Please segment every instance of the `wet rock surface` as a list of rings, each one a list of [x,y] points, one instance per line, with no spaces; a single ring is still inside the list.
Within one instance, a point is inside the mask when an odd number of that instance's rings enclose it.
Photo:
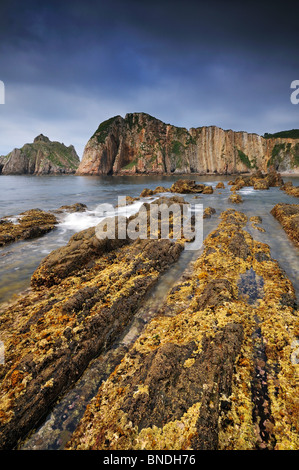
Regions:
[[[0,219],[0,247],[19,240],[21,240],[36,238],[45,234],[54,229],[58,222],[54,214],[38,209],[32,209],[22,213],[17,216],[7,216]]]
[[[299,204],[277,204],[271,211],[271,213],[281,224],[288,235],[299,248]]]
[[[74,450],[87,449],[123,450],[128,449],[207,449],[298,449],[298,438],[297,365],[290,360],[293,345],[299,333],[298,315],[293,286],[275,260],[271,258],[269,246],[254,240],[245,229],[247,216],[231,209],[221,214],[219,227],[206,238],[202,255],[196,260],[188,276],[184,276],[169,293],[157,316],[152,319],[109,377],[100,387],[97,395],[90,403],[78,427],[65,448]]]
[[[75,203],[71,205],[64,205],[59,208],[56,212],[67,212],[71,213],[76,212],[83,212],[87,210],[87,206],[85,204],[79,203]]]
[[[281,189],[286,192],[289,196],[298,197],[299,197],[299,187],[297,186],[293,186],[293,183],[291,182],[287,182],[281,186]]]
[[[98,240],[93,229],[81,232],[71,239],[67,246],[54,251],[41,265],[32,278],[32,290],[0,313],[0,330],[1,340],[5,345],[5,362],[0,369],[0,448],[11,449],[33,429],[48,412],[55,401],[77,380],[93,358],[107,349],[124,330],[157,280],[179,257],[183,248],[183,243],[166,239],[150,240]]]
[[[231,190],[238,190],[244,187],[252,186],[256,190],[266,190],[270,187],[280,187],[284,185],[284,183],[280,173],[279,173],[270,167],[265,173],[260,170],[258,170],[249,175],[239,175],[233,180],[228,183],[232,185]]]
[[[228,200],[230,200],[228,201],[234,204],[238,204],[243,202],[243,201],[242,197],[238,194],[234,192],[232,192],[234,193],[230,195]]]
[[[190,180],[180,179],[173,183],[170,189],[171,192],[184,194],[195,193],[201,193],[204,191],[205,185],[201,184],[197,184],[194,180]]]

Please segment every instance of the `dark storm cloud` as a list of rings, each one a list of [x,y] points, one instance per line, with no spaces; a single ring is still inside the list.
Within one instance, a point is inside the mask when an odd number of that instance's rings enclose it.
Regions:
[[[1,1],[0,34],[0,79],[5,82],[7,91],[6,105],[0,109],[0,124],[5,122],[6,134],[8,123],[20,123],[23,116],[23,131],[19,129],[19,139],[38,130],[38,126],[47,127],[60,136],[64,125],[66,136],[72,144],[75,140],[82,151],[83,145],[100,121],[112,115],[144,110],[167,122],[188,127],[214,124],[226,128],[241,129],[260,133],[298,126],[298,108],[290,103],[290,82],[299,78],[298,41],[298,6],[288,2],[283,3],[218,1],[120,1],[54,1]]]

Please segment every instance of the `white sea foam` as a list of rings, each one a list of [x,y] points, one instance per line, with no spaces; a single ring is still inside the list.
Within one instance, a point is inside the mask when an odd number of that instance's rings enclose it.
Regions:
[[[240,192],[243,194],[248,194],[252,193],[256,191],[253,187],[244,187],[240,189]]]
[[[76,212],[67,214],[64,219],[60,224],[60,228],[64,231],[68,230],[77,232],[97,225],[104,219],[108,217],[114,217],[120,215],[128,217],[138,212],[139,208],[141,207],[142,203],[140,200],[130,205],[127,205],[123,207],[114,208],[111,204],[102,204],[96,207],[95,210],[91,210],[83,212]]]

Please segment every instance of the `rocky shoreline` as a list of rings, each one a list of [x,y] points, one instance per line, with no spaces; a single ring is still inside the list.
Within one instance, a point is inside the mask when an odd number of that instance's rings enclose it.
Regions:
[[[205,239],[203,252],[191,267],[188,275],[179,280],[161,305],[159,311],[128,350],[120,350],[117,363],[89,405],[78,427],[66,445],[66,449],[120,449],[299,449],[299,409],[297,399],[298,361],[295,355],[299,334],[298,309],[293,285],[271,255],[269,246],[254,240],[245,227],[249,224],[263,232],[262,220],[230,208],[219,215],[219,226]],[[74,234],[66,245],[49,254],[32,275],[30,290],[10,305],[0,308],[0,338],[5,348],[5,363],[0,365],[0,449],[17,449],[45,417],[60,397],[74,385],[93,359],[108,351],[126,329],[164,273],[177,263],[189,239],[141,239],[119,238],[99,240],[93,227]],[[224,187],[198,185],[192,180],[179,180],[169,188],[159,186],[154,190],[145,189],[139,197],[157,195],[157,200],[141,205],[148,212],[152,204],[185,204],[183,194],[203,194]],[[283,182],[279,174],[271,170],[266,174],[243,175],[230,182],[233,195],[238,195],[238,190],[247,185],[261,191],[273,186],[296,193],[297,189]],[[296,244],[299,239],[298,224],[299,204],[274,207],[272,212]],[[61,206],[58,211],[85,211],[86,205]],[[215,217],[215,209],[208,207],[203,217]],[[126,219],[126,225],[138,218],[138,213]],[[52,218],[52,230],[57,222],[53,213]],[[25,235],[21,231],[11,242]],[[159,198],[161,192],[173,193]],[[42,213],[48,223],[48,213]],[[120,229],[116,223],[116,236]]]
[[[126,449],[184,449],[202,450],[225,449],[273,449],[298,448],[298,407],[295,396],[297,367],[290,362],[291,345],[299,333],[296,301],[292,285],[271,255],[268,246],[255,241],[244,229],[247,219],[243,213],[229,210],[222,214],[219,227],[206,238],[204,253],[196,262],[189,278],[177,284],[168,296],[157,317],[151,321],[144,332],[101,387],[97,396],[92,400],[79,426],[68,444],[66,449],[103,449],[107,450]],[[253,282],[245,282],[249,272]]]

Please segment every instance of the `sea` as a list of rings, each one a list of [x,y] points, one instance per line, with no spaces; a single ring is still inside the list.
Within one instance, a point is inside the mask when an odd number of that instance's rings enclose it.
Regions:
[[[10,244],[0,249],[0,303],[11,301],[18,295],[29,288],[31,276],[42,260],[53,250],[66,244],[73,234],[89,227],[96,226],[101,219],[98,209],[103,203],[115,207],[123,196],[139,197],[144,188],[154,189],[158,186],[170,187],[177,179],[186,178],[208,185],[212,185],[214,190],[213,194],[193,195],[184,195],[185,200],[192,205],[202,205],[204,209],[209,206],[217,210],[211,219],[203,219],[203,231],[204,237],[218,225],[220,213],[228,208],[234,208],[243,212],[250,216],[259,215],[262,219],[262,226],[266,232],[259,232],[248,223],[248,229],[255,239],[270,245],[272,257],[276,258],[292,282],[299,297],[299,251],[285,233],[278,221],[269,213],[276,203],[299,203],[297,198],[289,196],[277,187],[266,190],[255,190],[251,187],[245,187],[238,192],[244,201],[238,205],[229,203],[230,187],[226,183],[235,176],[210,175],[200,176],[195,175],[147,176],[81,176],[74,175],[44,176],[22,175],[0,175],[0,217],[7,216],[14,217],[27,210],[37,208],[54,212],[63,205],[71,205],[75,203],[84,203],[87,207],[86,212],[64,213],[59,215],[59,223],[54,230],[39,238]],[[135,202],[129,207],[130,213],[137,212],[143,201],[153,201],[154,197],[147,197]],[[179,269],[184,270],[197,253],[185,253]],[[283,176],[284,182],[292,181],[294,185],[299,185],[299,176]],[[225,183],[225,189],[214,189],[220,180]]]

